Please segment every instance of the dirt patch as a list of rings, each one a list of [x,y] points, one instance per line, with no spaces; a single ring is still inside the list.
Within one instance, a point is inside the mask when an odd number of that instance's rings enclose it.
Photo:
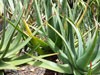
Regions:
[[[63,74],[53,71],[43,68],[40,68],[35,66],[27,65],[23,66],[20,66],[21,70],[4,70],[5,74],[3,75],[61,75]],[[53,57],[44,58],[51,61],[56,62],[57,56],[51,56]]]

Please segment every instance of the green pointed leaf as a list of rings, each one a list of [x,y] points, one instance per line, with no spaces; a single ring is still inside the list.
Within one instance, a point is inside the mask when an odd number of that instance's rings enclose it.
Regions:
[[[87,52],[77,60],[77,66],[81,69],[85,69],[90,62],[89,62],[93,53],[94,49],[96,45],[97,38],[98,30],[95,31],[97,32],[95,32],[90,44],[88,48],[87,47]]]
[[[74,23],[71,19],[67,18],[66,19],[70,24],[76,32],[78,39],[79,47],[78,52],[77,56],[78,54],[78,57],[82,56],[84,52],[83,49],[83,44],[81,36],[79,31],[78,28],[76,28]]]
[[[39,60],[40,61],[30,62],[28,63],[31,65],[32,65],[45,68],[55,71],[63,73],[67,73],[71,74],[72,72],[71,68],[68,64],[62,65],[64,64],[58,64],[44,59],[42,59],[38,57],[32,56],[33,59]]]
[[[61,54],[57,56],[64,62],[67,63],[69,62],[68,58],[64,52],[58,48],[55,44],[51,39],[47,38],[46,41],[52,50],[56,53],[60,53]]]
[[[90,62],[94,60],[95,60],[96,57],[99,52],[100,39],[100,34],[97,39],[96,45],[94,51],[90,60]]]
[[[18,68],[10,64],[8,64],[2,61],[0,61],[0,70],[7,69],[18,69]]]

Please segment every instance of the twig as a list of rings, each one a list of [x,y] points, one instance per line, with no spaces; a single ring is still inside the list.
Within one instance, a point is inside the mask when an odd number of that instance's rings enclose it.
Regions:
[[[89,0],[88,0],[87,4],[83,13],[81,17],[77,23],[76,25],[78,28],[83,18],[84,17],[87,10],[88,4],[89,4]]]

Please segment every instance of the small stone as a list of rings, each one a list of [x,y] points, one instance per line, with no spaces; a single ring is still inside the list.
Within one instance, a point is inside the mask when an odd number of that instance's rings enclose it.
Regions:
[[[33,72],[34,72],[34,68],[31,68],[30,71]]]
[[[21,71],[25,71],[25,67],[21,67]]]

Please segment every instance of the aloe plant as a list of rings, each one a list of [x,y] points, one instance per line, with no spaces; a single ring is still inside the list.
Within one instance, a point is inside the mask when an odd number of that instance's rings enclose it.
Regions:
[[[8,69],[16,69],[20,70],[20,68],[16,66],[19,65],[20,65],[28,62],[33,60],[33,58],[31,58],[27,55],[25,54],[19,55],[20,51],[23,49],[24,49],[25,46],[29,47],[28,53],[29,52],[31,55],[35,51],[39,53],[43,53],[43,51],[38,52],[37,50],[40,49],[41,51],[41,48],[45,46],[46,47],[48,46],[45,42],[34,36],[38,33],[39,28],[40,30],[42,26],[40,26],[33,32],[29,32],[30,29],[26,29],[28,28],[28,24],[27,24],[25,19],[23,22],[23,16],[26,20],[29,12],[24,11],[27,10],[31,10],[27,8],[29,7],[29,5],[26,1],[22,1],[18,0],[19,1],[14,0],[16,1],[10,0],[3,0],[2,3],[5,6],[1,9],[4,9],[4,14],[3,12],[3,10],[0,9],[0,13],[1,13],[3,13],[3,15],[1,14],[0,15],[1,16],[3,20],[1,26],[3,27],[2,30],[1,36],[0,39],[0,75],[3,75],[3,71],[1,70]],[[27,33],[27,34],[25,33],[26,31]],[[9,17],[6,16],[8,15]],[[17,65],[16,63],[17,61]]]
[[[38,0],[30,1],[32,2],[26,0],[22,1],[18,0],[4,0],[4,14],[2,17],[4,20],[3,30],[1,39],[0,40],[0,73],[3,74],[2,70],[7,69],[17,69],[21,70],[20,69],[20,68],[16,66],[19,65],[26,63],[30,65],[32,65],[45,68],[62,73],[65,75],[69,74],[80,75],[89,75],[93,74],[95,75],[100,73],[100,56],[99,45],[100,41],[99,24],[99,15],[94,13],[95,17],[91,16],[95,19],[90,19],[91,15],[93,14],[91,10],[91,4],[81,1],[80,0],[73,3],[73,7],[70,7],[70,6],[67,0],[63,0],[61,4],[59,0],[53,0],[55,1],[49,0]],[[53,55],[57,55],[60,62],[61,60],[63,64],[56,63],[43,59],[45,57],[51,56]],[[18,57],[18,52],[26,46],[28,46],[28,52],[24,52],[26,53]],[[37,21],[36,25],[38,26],[37,28],[33,26],[28,25],[28,21],[33,20],[32,18],[34,18],[36,17],[35,21]],[[6,11],[10,15],[12,15],[10,19],[10,20],[6,18]],[[52,54],[47,51],[51,49],[54,53]],[[43,40],[38,39],[40,38],[35,37],[36,33],[41,39],[45,39]],[[38,52],[39,56],[35,56],[34,52]],[[36,31],[32,32],[30,29],[30,27],[34,29]],[[99,4],[99,0],[96,0],[98,4],[98,8],[100,6]],[[6,30],[6,22],[8,22],[7,24],[8,28]],[[35,13],[35,16],[31,14],[32,12]],[[46,50],[49,54],[45,54]],[[41,49],[43,48],[47,48],[45,50]],[[92,2],[91,0],[89,1]],[[77,25],[78,22],[78,27]]]
[[[62,5],[61,5],[58,0],[58,3],[53,3],[53,2],[49,0],[49,1],[44,0],[40,2],[39,2],[36,0],[34,0],[34,5],[36,12],[37,16],[38,14],[37,19],[38,25],[40,25],[44,22],[46,25],[47,26],[43,26],[41,30],[42,32],[41,34],[43,35],[41,38],[44,36],[45,38],[46,36],[46,40],[45,40],[50,47],[52,51],[59,53],[58,57],[61,62],[62,60],[63,64],[59,64],[49,61],[33,56],[29,54],[28,55],[37,60],[40,60],[38,61],[33,62],[29,62],[30,65],[33,65],[46,68],[52,70],[59,72],[64,73],[64,75],[70,74],[79,75],[84,75],[99,74],[100,70],[99,65],[100,67],[99,47],[100,40],[99,39],[100,35],[99,32],[99,28],[97,18],[95,18],[94,23],[92,22],[95,26],[92,30],[90,29],[89,28],[88,33],[85,32],[86,34],[84,35],[88,37],[87,38],[83,36],[82,36],[84,32],[83,33],[83,27],[82,29],[76,25],[79,21],[81,22],[78,24],[81,25],[85,25],[85,19],[88,19],[88,17],[86,17],[86,15],[90,15],[89,16],[93,13],[88,12],[90,11],[89,8],[90,8],[89,4],[89,0],[88,1],[88,3],[84,2],[76,1],[73,8],[70,8],[70,7],[67,1],[65,0],[62,1]],[[42,18],[39,5],[40,4],[44,5],[44,8],[45,12],[43,12],[45,19],[42,19],[41,16]],[[80,6],[82,5],[84,7],[78,10],[78,7],[82,7]],[[91,22],[93,20],[89,19],[90,21],[88,24],[91,24]],[[80,19],[81,16],[83,16],[85,16]],[[82,15],[82,11],[81,13],[82,10],[84,14]],[[45,32],[43,31],[47,30],[47,32]],[[76,43],[78,44],[76,47]],[[87,26],[90,27],[92,26]],[[80,5],[78,4],[82,4]],[[85,11],[84,9],[85,7]],[[87,11],[86,9],[87,7]],[[91,34],[92,32],[92,36]],[[76,15],[78,16],[75,16]]]

